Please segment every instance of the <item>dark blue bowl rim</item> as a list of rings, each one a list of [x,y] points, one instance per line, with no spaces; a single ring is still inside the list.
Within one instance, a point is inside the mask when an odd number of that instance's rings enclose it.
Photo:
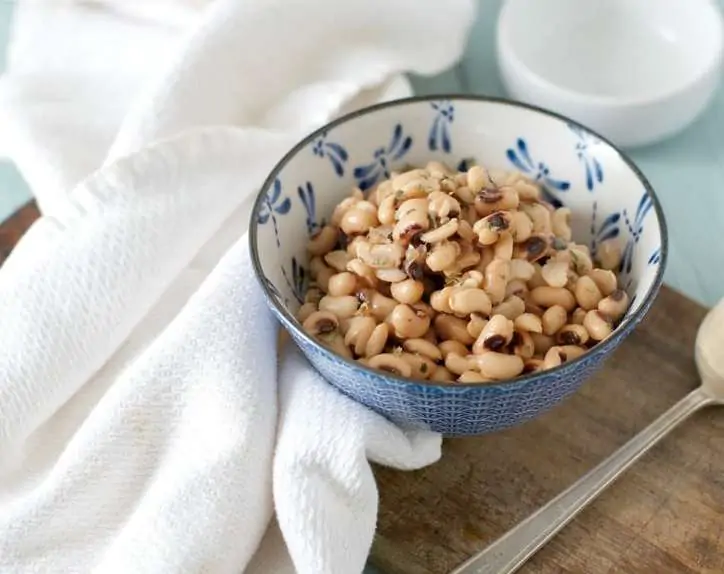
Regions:
[[[519,386],[545,381],[551,376],[562,377],[572,374],[595,354],[608,354],[628,335],[647,313],[660,291],[668,258],[668,227],[661,204],[651,184],[635,163],[620,149],[606,138],[590,128],[563,115],[540,107],[504,98],[453,93],[415,96],[393,100],[362,108],[333,120],[306,136],[287,152],[271,171],[259,191],[252,208],[249,226],[249,241],[253,270],[271,309],[284,326],[331,360],[343,363],[350,368],[363,371],[390,384],[435,387],[441,390],[453,388],[477,387],[491,390]],[[296,319],[267,284],[259,257],[257,241],[258,214],[267,193],[280,173],[289,161],[318,137],[338,126],[356,118],[389,108],[402,107],[414,103],[429,102],[443,100],[500,104],[535,112],[572,125],[597,138],[610,147],[638,178],[651,200],[658,220],[661,239],[661,256],[653,284],[637,311],[627,317],[619,325],[613,335],[576,359],[551,369],[497,382],[446,383],[442,384],[431,381],[398,377],[369,368],[355,361],[349,360],[329,350],[306,333]]]

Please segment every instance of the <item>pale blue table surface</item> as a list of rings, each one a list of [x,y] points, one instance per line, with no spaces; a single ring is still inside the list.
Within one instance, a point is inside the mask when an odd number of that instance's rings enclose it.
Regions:
[[[713,305],[724,293],[724,187],[724,89],[722,89],[702,117],[682,133],[663,143],[630,151],[629,154],[653,184],[662,202],[669,225],[671,251],[665,281],[702,304]],[[464,58],[454,69],[434,78],[413,78],[416,92],[421,94],[461,92],[497,96],[506,96],[499,78],[493,50],[495,23],[501,0],[480,0],[479,14]],[[0,221],[29,199],[30,195],[22,179],[12,165],[0,162]],[[0,47],[6,43],[12,4],[0,1]],[[719,0],[720,5],[724,6],[724,0]]]

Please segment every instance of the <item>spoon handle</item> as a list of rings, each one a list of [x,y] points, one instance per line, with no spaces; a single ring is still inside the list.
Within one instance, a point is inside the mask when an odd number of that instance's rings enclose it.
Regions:
[[[618,450],[571,486],[482,551],[455,569],[450,574],[512,574],[569,522],[587,505],[671,430],[697,410],[715,401],[699,387],[689,394]]]

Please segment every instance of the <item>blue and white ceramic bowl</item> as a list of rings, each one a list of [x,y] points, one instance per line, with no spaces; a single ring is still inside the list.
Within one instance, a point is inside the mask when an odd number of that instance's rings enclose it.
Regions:
[[[666,227],[662,209],[651,187],[633,163],[609,143],[582,126],[560,116],[525,105],[494,99],[452,96],[411,98],[374,106],[340,118],[302,140],[279,162],[264,184],[252,211],[250,238],[254,269],[273,311],[317,370],[340,391],[401,425],[434,430],[449,436],[481,434],[516,425],[543,413],[576,390],[624,339],[647,312],[660,287],[667,254]],[[581,357],[556,368],[500,383],[438,384],[427,381],[411,381],[367,368],[330,352],[306,334],[294,317],[306,290],[308,278],[306,242],[354,185],[367,190],[395,169],[408,165],[423,165],[433,158],[461,168],[470,157],[486,167],[520,170],[543,185],[548,200],[571,208],[574,240],[588,243],[593,251],[605,239],[617,236],[624,248],[620,277],[632,300],[631,309],[612,336]]]

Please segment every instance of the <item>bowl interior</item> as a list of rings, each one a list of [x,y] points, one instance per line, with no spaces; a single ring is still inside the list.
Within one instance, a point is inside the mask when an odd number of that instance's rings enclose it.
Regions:
[[[546,81],[561,88],[592,96],[630,99],[649,98],[674,91],[695,81],[714,64],[721,50],[721,16],[710,0],[693,0],[685,2],[663,0],[654,6],[649,0],[546,0],[508,0],[501,16],[499,32],[503,37],[504,44],[524,66]]]
[[[264,186],[254,208],[250,230],[257,270],[276,309],[289,321],[303,300],[309,279],[306,242],[331,213],[336,204],[356,186],[367,191],[394,170],[436,159],[464,170],[471,160],[487,167],[519,171],[541,184],[549,202],[571,208],[574,241],[588,244],[594,253],[602,241],[615,238],[623,251],[620,278],[633,301],[628,314],[636,314],[659,281],[666,253],[665,226],[660,207],[648,183],[633,165],[612,146],[580,126],[555,115],[512,102],[474,98],[433,99],[415,98],[377,106],[343,118],[304,140],[281,161]]]

